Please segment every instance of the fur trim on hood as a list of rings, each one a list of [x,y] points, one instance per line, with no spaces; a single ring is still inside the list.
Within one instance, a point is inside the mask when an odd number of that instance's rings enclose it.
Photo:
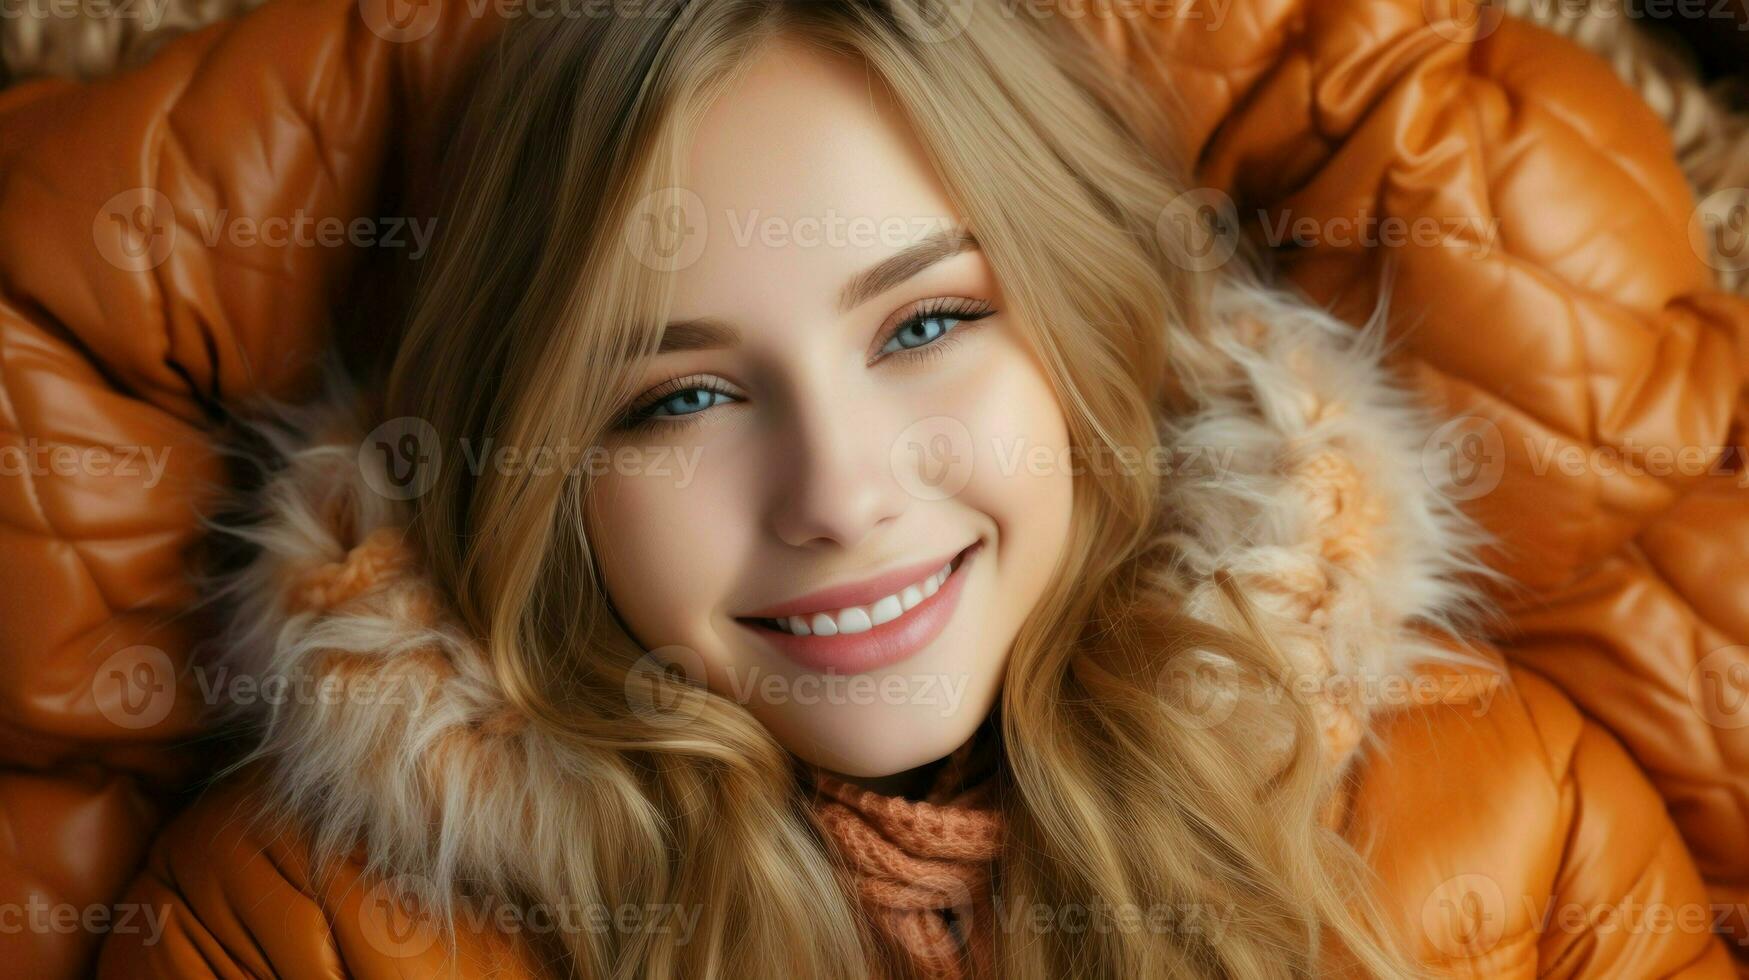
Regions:
[[[463,883],[548,898],[569,893],[560,870],[547,860],[589,815],[590,772],[507,700],[483,652],[457,623],[403,540],[405,505],[371,489],[387,486],[378,454],[367,450],[351,404],[333,399],[290,413],[297,434],[263,430],[280,459],[249,501],[260,522],[227,530],[254,545],[248,563],[219,583],[232,617],[219,667],[303,694],[234,709],[259,735],[248,761],[263,763],[276,811],[297,821],[319,857],[364,854],[372,871],[415,881],[421,898],[442,909]],[[1225,621],[1217,575],[1232,575],[1257,608],[1262,623],[1313,689],[1330,754],[1341,763],[1353,756],[1369,729],[1369,691],[1430,661],[1470,660],[1440,634],[1462,634],[1475,598],[1463,583],[1484,571],[1470,556],[1479,536],[1444,491],[1449,468],[1429,443],[1430,419],[1380,362],[1379,323],[1359,331],[1289,293],[1229,282],[1217,290],[1211,366],[1182,381],[1195,409],[1162,422],[1167,445],[1201,454],[1204,463],[1164,476],[1178,588],[1191,615]]]

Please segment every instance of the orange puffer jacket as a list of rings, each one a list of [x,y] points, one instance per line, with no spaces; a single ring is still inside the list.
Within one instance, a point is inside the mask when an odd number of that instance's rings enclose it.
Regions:
[[[1352,324],[1367,319],[1390,267],[1390,366],[1454,423],[1425,434],[1373,377],[1313,372],[1296,391],[1256,393],[1313,414],[1339,404],[1355,426],[1301,472],[1265,473],[1309,515],[1303,539],[1244,543],[1301,556],[1321,573],[1278,591],[1268,615],[1320,625],[1301,654],[1338,675],[1380,676],[1413,666],[1448,598],[1429,583],[1461,562],[1445,509],[1456,500],[1495,538],[1487,560],[1512,578],[1493,640],[1509,670],[1414,665],[1435,683],[1379,712],[1327,707],[1330,739],[1357,769],[1344,830],[1380,842],[1369,858],[1421,957],[1445,970],[1471,975],[1728,976],[1749,961],[1749,576],[1749,493],[1742,488],[1749,303],[1721,291],[1692,233],[1696,210],[1658,118],[1601,61],[1560,37],[1447,0],[1236,0],[1159,19],[1143,5],[1065,4],[1061,9],[1180,111],[1206,204],[1270,246],[1286,276]],[[270,834],[246,815],[272,808],[292,771],[377,799],[364,770],[321,771],[294,757],[203,794],[159,836],[216,754],[198,736],[224,684],[195,657],[214,624],[188,582],[188,554],[225,472],[210,439],[221,410],[265,395],[294,400],[314,392],[319,354],[337,343],[355,357],[377,357],[389,331],[335,330],[343,312],[368,325],[371,280],[395,274],[431,226],[421,217],[353,224],[355,218],[431,215],[431,178],[470,65],[507,8],[449,0],[274,0],[246,17],[180,38],[128,74],[89,83],[35,82],[0,91],[0,401],[6,424],[0,480],[0,965],[23,976],[79,976],[100,962],[105,976],[399,976],[437,973],[441,951],[353,867],[313,881],[299,833]],[[1318,322],[1238,316],[1230,370],[1278,379],[1295,349],[1358,357]],[[463,937],[466,973],[534,973],[514,932],[483,928]],[[364,540],[328,534],[274,560],[296,582],[340,574]],[[1388,516],[1360,551],[1328,545],[1351,537],[1354,493]],[[378,592],[314,600],[317,615],[344,617]],[[257,595],[267,616],[311,601],[308,589]],[[1324,621],[1329,608],[1360,616],[1365,629]],[[416,568],[371,586],[418,587]],[[262,234],[223,234],[236,215]],[[1388,467],[1353,447],[1390,447]]]

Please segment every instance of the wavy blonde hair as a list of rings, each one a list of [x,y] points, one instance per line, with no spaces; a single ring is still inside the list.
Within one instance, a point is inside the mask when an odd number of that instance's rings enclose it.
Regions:
[[[680,166],[702,108],[774,37],[795,37],[861,58],[897,94],[1054,381],[1077,450],[1151,446],[1183,387],[1176,372],[1207,362],[1210,276],[1187,272],[1186,242],[1160,233],[1155,220],[1185,186],[1166,114],[1059,20],[973,2],[962,30],[946,30],[910,0],[716,0],[655,6],[636,17],[528,19],[510,28],[484,70],[467,115],[440,241],[422,279],[387,388],[385,415],[425,418],[445,437],[533,449],[595,441],[613,419],[665,319],[665,276],[628,249],[622,229],[685,177]],[[1302,977],[1340,970],[1390,977],[1414,972],[1371,897],[1361,857],[1318,819],[1335,779],[1310,708],[1298,699],[1246,702],[1236,720],[1293,732],[1287,757],[1257,741],[1181,724],[1156,679],[1185,650],[1215,650],[1259,678],[1284,678],[1289,665],[1246,621],[1245,602],[1229,584],[1236,630],[1209,627],[1178,608],[1159,477],[1118,469],[1077,477],[1068,560],[1017,637],[999,711],[1006,838],[995,887],[1004,901],[1094,909],[1088,930],[995,941],[1003,977],[1121,976]],[[625,696],[641,652],[615,620],[593,570],[580,475],[527,468],[475,475],[449,453],[412,518],[415,541],[514,704],[588,765],[562,778],[590,780],[594,790],[551,874],[578,900],[701,907],[704,918],[690,944],[657,933],[567,937],[570,969],[583,976],[862,976],[903,972],[905,959],[868,928],[804,803],[791,758],[741,705],[680,682],[649,678],[697,718],[681,731],[650,725]],[[1231,912],[1220,934],[1098,928],[1105,910],[1164,905]]]

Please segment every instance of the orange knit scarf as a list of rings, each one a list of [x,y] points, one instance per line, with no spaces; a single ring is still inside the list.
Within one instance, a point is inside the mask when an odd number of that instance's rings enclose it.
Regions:
[[[857,882],[859,899],[872,924],[908,955],[920,975],[947,980],[969,980],[993,976],[993,912],[991,880],[1001,836],[1000,814],[993,801],[993,752],[986,739],[973,739],[942,763],[922,801],[867,790],[814,766],[805,767],[815,789],[812,805],[838,856]]]

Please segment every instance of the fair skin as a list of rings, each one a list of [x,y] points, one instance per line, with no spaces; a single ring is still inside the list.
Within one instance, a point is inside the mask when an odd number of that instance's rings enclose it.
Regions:
[[[1016,447],[1060,459],[1069,441],[1062,410],[983,253],[937,233],[965,227],[898,106],[864,66],[783,40],[768,47],[738,85],[710,106],[692,147],[686,186],[703,204],[705,244],[698,256],[674,271],[670,339],[687,341],[655,357],[634,386],[634,428],[615,430],[612,443],[697,455],[691,479],[608,472],[590,495],[589,523],[600,572],[621,621],[642,645],[701,672],[712,690],[743,703],[788,750],[810,762],[884,790],[915,790],[925,767],[965,742],[993,707],[1014,637],[1050,579],[1069,533],[1073,478],[1063,469],[1015,463]],[[929,589],[928,574],[945,562],[952,572]],[[801,603],[800,616],[759,617]],[[813,603],[814,593],[851,586]]]

